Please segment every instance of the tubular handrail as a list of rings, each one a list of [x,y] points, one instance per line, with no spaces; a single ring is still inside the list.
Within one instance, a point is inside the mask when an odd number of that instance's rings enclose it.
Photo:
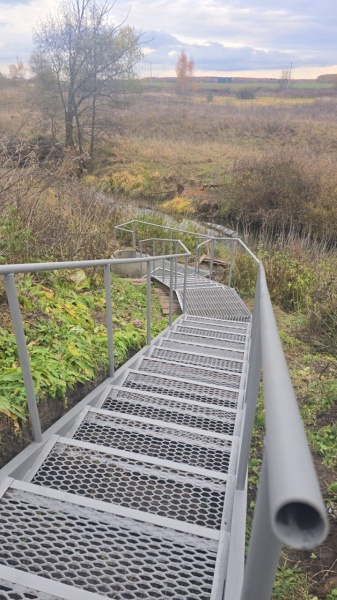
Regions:
[[[230,242],[231,246],[231,254],[229,271],[228,278],[228,286],[231,286],[232,273],[234,264],[235,246],[236,243],[239,243],[242,247],[251,257],[258,265],[260,262],[259,260],[240,238],[236,237],[218,237],[210,236],[198,244],[196,250],[196,267],[195,265],[196,272],[200,273],[200,266],[199,262],[200,252],[200,248],[207,243],[211,243],[210,273],[209,278],[212,278],[214,255],[214,251],[215,243]]]
[[[251,440],[261,369],[263,373],[265,418],[265,428],[266,434],[263,461],[242,590],[237,596],[241,600],[269,600],[271,594],[281,550],[283,544],[298,549],[311,549],[322,543],[328,532],[327,517],[317,478],[279,335],[269,294],[263,265],[259,262],[253,318],[249,379],[247,383],[246,414],[238,471],[237,490],[245,488],[243,474],[247,472],[248,457]]]
[[[206,238],[210,237],[206,234],[203,234],[182,229],[174,227],[162,225],[145,221],[134,219],[116,226],[115,225],[115,229],[119,230],[123,230],[132,233],[132,229],[126,229],[125,226],[128,225],[138,224],[147,225],[160,228],[182,233],[186,233],[187,234],[192,235],[198,238]]]
[[[70,261],[43,263],[29,263],[0,265],[0,275],[4,275],[21,273],[51,271],[54,270],[73,269],[86,268],[112,265],[117,264],[127,264],[143,262],[151,262],[154,257],[148,257],[125,258],[115,259],[104,259],[92,260]],[[186,251],[182,253],[178,253],[162,255],[159,257],[164,259],[177,258],[181,258],[186,256],[190,256],[190,252],[186,248]]]
[[[147,286],[147,344],[151,344],[151,278],[152,264],[154,259],[151,255],[142,257],[114,259],[108,259],[36,263],[0,265],[0,275],[3,275],[13,327],[17,345],[19,358],[33,432],[34,441],[38,443],[42,442],[42,434],[34,387],[28,350],[24,330],[15,279],[15,274],[22,273],[33,273],[60,270],[65,270],[94,267],[103,267],[106,302],[106,318],[108,345],[109,371],[110,378],[114,376],[114,355],[111,282],[111,265],[115,265],[139,263],[147,263],[147,274],[145,282]],[[184,251],[160,255],[157,259],[170,261],[170,280],[172,288],[173,274],[173,260],[177,261],[178,258],[184,258],[186,266],[190,252],[179,240],[174,240],[176,250],[178,242]],[[185,269],[184,281],[183,312],[186,305],[186,277],[187,269]],[[173,291],[170,296],[169,323],[172,324]]]
[[[209,235],[190,231],[184,229],[172,227],[169,225],[161,225],[145,221],[135,219],[114,227],[115,230],[120,231],[124,231],[132,235],[132,245],[134,250],[136,250],[136,225],[139,224],[167,230],[171,233],[172,237],[173,232],[177,232],[190,235],[194,237],[196,246],[200,238],[202,239],[210,237]],[[133,229],[127,229],[126,226],[128,226],[131,225]]]
[[[267,463],[271,517],[273,530],[282,543],[301,549],[307,549],[319,544],[323,540],[326,523],[326,516],[314,468],[286,361],[279,336],[276,322],[267,286],[265,273],[262,263],[260,263],[260,315],[262,362],[265,400],[265,406]],[[306,522],[311,520],[313,525],[308,529]]]

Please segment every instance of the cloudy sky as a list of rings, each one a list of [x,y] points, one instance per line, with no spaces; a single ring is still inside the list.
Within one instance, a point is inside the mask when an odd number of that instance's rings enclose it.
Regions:
[[[143,75],[173,75],[177,57],[182,49],[195,61],[196,74],[264,74],[278,77],[282,69],[288,69],[292,63],[295,76],[314,77],[322,73],[337,72],[337,0],[116,0],[112,13],[115,23],[121,22],[128,13],[128,23],[144,33],[144,50],[146,58],[141,70]],[[7,65],[21,59],[27,62],[32,48],[32,27],[45,15],[57,7],[59,0],[0,0],[0,68],[5,72]]]

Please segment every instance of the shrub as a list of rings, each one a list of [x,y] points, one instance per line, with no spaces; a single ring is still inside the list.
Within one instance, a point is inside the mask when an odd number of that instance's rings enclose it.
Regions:
[[[236,94],[235,94],[238,99],[248,100],[251,99],[255,99],[256,95],[255,94],[255,90],[253,89],[248,88],[244,88],[236,91]]]

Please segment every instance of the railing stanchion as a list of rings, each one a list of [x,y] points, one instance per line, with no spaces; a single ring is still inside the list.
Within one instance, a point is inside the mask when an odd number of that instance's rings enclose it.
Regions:
[[[150,345],[151,343],[151,265],[152,261],[147,263],[147,344]]]
[[[232,240],[231,243],[231,253],[230,264],[228,280],[228,287],[231,287],[231,283],[233,267],[234,263],[235,252],[236,240]]]
[[[42,435],[39,415],[37,407],[36,399],[31,371],[30,363],[20,309],[16,287],[14,274],[13,273],[4,276],[5,285],[7,294],[10,312],[12,320],[17,345],[20,364],[22,372],[23,380],[27,398],[28,407],[33,431],[34,441],[38,443],[42,442]]]
[[[172,325],[173,307],[173,260],[174,259],[170,258],[170,279],[169,298],[169,323],[170,327]]]
[[[136,251],[136,226],[135,222],[133,223],[132,238],[133,250]]]
[[[105,265],[104,268],[105,293],[106,297],[106,317],[108,340],[108,347],[109,369],[109,376],[112,377],[114,376],[114,353],[113,330],[113,322],[112,305],[111,282],[111,276],[110,265]]]
[[[195,260],[195,273],[199,273],[199,263],[198,259],[199,249],[199,239],[197,236],[195,239],[196,243]]]
[[[153,253],[153,257],[155,257],[156,251],[155,244],[155,240],[153,240],[153,247],[152,251]],[[152,265],[153,274],[155,274],[156,264],[155,260],[154,259]]]
[[[175,289],[177,289],[177,276],[178,260],[176,256],[175,261]],[[178,244],[176,240],[175,245],[175,254],[178,254]]]
[[[163,284],[165,281],[165,260],[163,257],[162,266],[163,274],[162,278],[163,280]],[[165,243],[163,240],[162,245],[162,254],[165,255]]]
[[[211,248],[210,265],[210,271],[209,278],[211,281],[212,277],[213,270],[214,256],[214,239],[212,239],[211,242]]]
[[[268,600],[270,599],[275,578],[282,545],[281,541],[277,539],[272,530],[270,518],[270,513],[267,466],[267,449],[265,449],[261,472],[260,481],[257,496],[251,535],[244,576],[243,586],[240,600]]]
[[[244,490],[249,456],[255,416],[257,399],[260,385],[262,363],[261,340],[260,317],[260,270],[259,268],[257,279],[254,306],[251,339],[251,345],[249,359],[249,365],[248,378],[246,387],[247,391],[245,400],[246,404],[246,412],[242,437],[238,468],[237,485],[237,490]]]
[[[143,275],[143,264],[141,260],[140,263],[140,267],[139,271],[140,273],[140,277],[144,276]],[[139,244],[140,252],[140,258],[144,257],[143,256],[142,247],[142,242],[141,240]]]
[[[186,256],[185,259],[184,277],[183,292],[183,312],[185,315],[186,311],[186,305],[187,287],[187,283],[188,263],[188,256]]]

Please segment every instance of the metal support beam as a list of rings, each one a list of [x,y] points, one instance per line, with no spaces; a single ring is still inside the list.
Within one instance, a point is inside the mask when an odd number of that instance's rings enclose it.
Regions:
[[[171,257],[170,262],[170,279],[169,298],[169,323],[170,327],[172,325],[173,317],[173,260]]]
[[[17,345],[19,358],[27,400],[29,413],[33,431],[34,441],[38,443],[42,442],[42,435],[40,422],[31,370],[25,335],[21,315],[16,287],[14,274],[9,274],[4,276],[6,291]]]
[[[267,476],[267,461],[265,456],[263,461],[259,487],[257,497],[252,529],[241,597],[241,600],[270,600],[282,545],[273,533],[270,518],[270,507]]]
[[[252,337],[250,349],[249,366],[247,382],[246,405],[246,412],[244,424],[238,469],[237,486],[237,490],[243,490],[245,486],[246,475],[250,449],[255,416],[257,399],[260,385],[262,361],[261,344],[260,304],[260,274],[258,271],[254,305],[252,329]]]
[[[147,344],[150,345],[151,343],[151,269],[152,263],[148,261],[147,266]]]
[[[106,265],[104,268],[105,294],[106,296],[106,321],[107,325],[108,345],[109,372],[109,376],[112,377],[114,376],[114,353],[113,330],[113,322],[112,305],[111,282],[111,276],[110,265]]]
[[[232,274],[233,270],[235,255],[236,240],[232,240],[231,243],[231,251],[230,266],[228,280],[228,287],[231,287]]]
[[[209,280],[213,279],[212,278],[213,269],[214,257],[214,251],[215,241],[213,238],[211,241],[210,264]]]

